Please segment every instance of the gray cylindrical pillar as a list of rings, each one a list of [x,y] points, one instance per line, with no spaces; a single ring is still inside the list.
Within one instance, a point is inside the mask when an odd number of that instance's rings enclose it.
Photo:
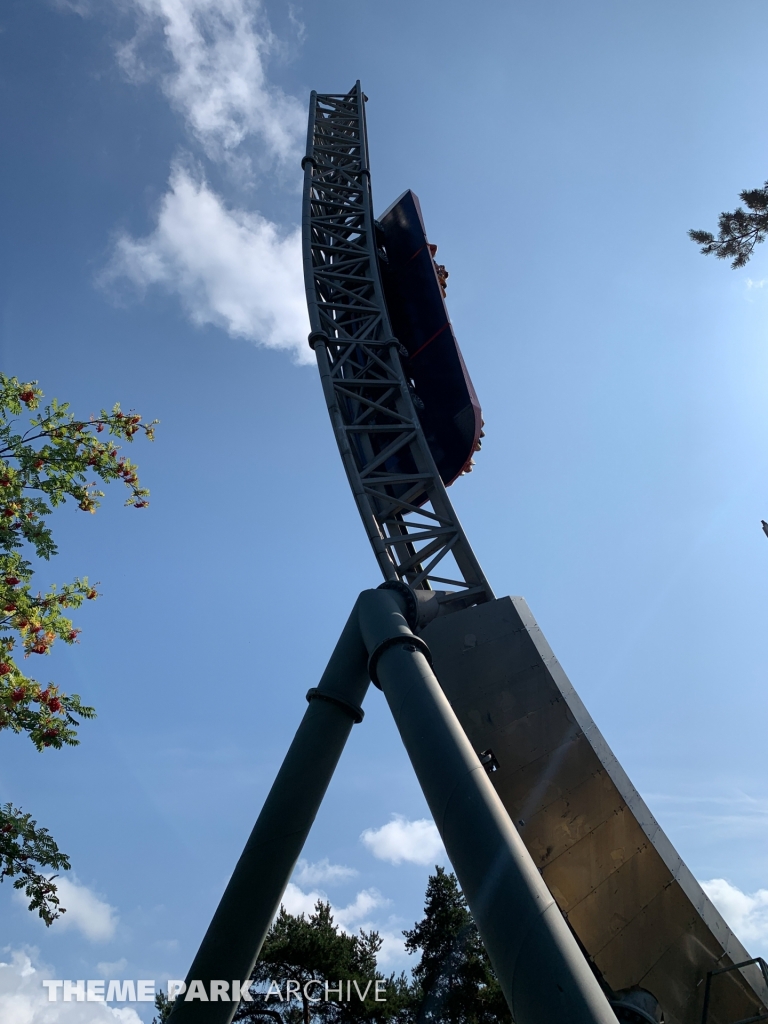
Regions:
[[[360,707],[368,686],[367,653],[361,641],[355,609],[349,619],[317,688],[309,692],[310,703],[185,980],[189,989],[192,979],[202,981],[208,994],[211,980],[245,982],[249,979],[262,944],[321,803],[354,722],[362,719]],[[229,1024],[237,1008],[237,1002],[186,1001],[182,996],[176,1002],[170,1021],[174,1024]]]
[[[404,615],[406,600],[393,590],[364,591],[358,602],[360,627],[371,658],[371,676],[383,690],[454,869],[517,1024],[617,1024],[616,1018],[460,725],[429,664],[426,644],[411,634]]]

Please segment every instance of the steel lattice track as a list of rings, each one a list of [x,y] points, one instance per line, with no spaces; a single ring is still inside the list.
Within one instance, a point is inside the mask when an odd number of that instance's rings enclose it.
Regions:
[[[368,163],[364,99],[359,82],[348,94],[311,94],[307,150],[304,160],[303,242],[305,282],[311,328],[309,341],[315,352],[331,420],[344,465],[363,523],[385,579],[405,581],[412,589],[456,589],[449,599],[457,608],[493,599],[493,594],[452,507],[421,428],[399,357],[400,344],[392,335],[379,273]],[[447,576],[444,560],[450,553],[452,565]]]

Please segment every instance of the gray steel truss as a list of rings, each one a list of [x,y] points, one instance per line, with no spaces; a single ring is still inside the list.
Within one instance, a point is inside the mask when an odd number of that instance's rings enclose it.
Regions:
[[[414,590],[447,590],[440,598],[458,608],[488,601],[494,596],[454,511],[419,422],[400,357],[401,346],[392,333],[380,278],[368,163],[364,97],[359,82],[348,94],[311,94],[307,148],[304,160],[303,236],[305,281],[311,328],[309,342],[315,352],[331,420],[344,465],[363,523],[385,579],[403,581]]]

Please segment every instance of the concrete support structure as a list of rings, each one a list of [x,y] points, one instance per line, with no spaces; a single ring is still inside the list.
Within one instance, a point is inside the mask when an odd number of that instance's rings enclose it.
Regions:
[[[517,1024],[617,1024],[613,1013],[432,672],[428,646],[412,633],[414,600],[403,584],[384,584],[386,588],[362,593],[311,703],[186,979],[202,981],[208,990],[211,979],[248,978],[355,718],[370,676],[382,688]],[[229,1024],[237,1004],[178,1000],[171,1019],[174,1024]]]

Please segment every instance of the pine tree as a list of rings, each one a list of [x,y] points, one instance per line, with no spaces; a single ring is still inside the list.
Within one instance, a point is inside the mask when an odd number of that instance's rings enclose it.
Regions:
[[[717,240],[711,232],[696,230],[689,231],[690,238],[700,246],[703,254],[713,254],[720,259],[730,258],[732,269],[743,267],[749,260],[756,245],[762,242],[768,233],[768,182],[761,188],[741,191],[740,198],[747,207],[749,212],[740,207],[734,211],[721,213],[719,219],[719,231]]]
[[[495,974],[456,878],[438,866],[428,882],[425,899],[424,918],[411,929],[404,931],[408,953],[421,952],[421,959],[412,972],[418,991],[414,994],[419,1004],[416,1019],[421,1024],[511,1024],[511,1017]]]
[[[291,915],[282,906],[270,929],[252,975],[251,1002],[242,1002],[235,1015],[235,1022],[291,1024],[513,1024],[504,996],[455,876],[438,866],[426,885],[424,918],[404,933],[408,953],[421,953],[410,983],[405,974],[384,976],[378,969],[377,957],[383,943],[375,931],[349,935],[335,924],[329,902],[317,901],[313,915]],[[152,1024],[164,1024],[173,1006],[162,991],[154,1001],[158,1012]],[[300,986],[293,1000],[285,999],[287,981]],[[384,1002],[375,1001],[375,981],[383,982]],[[310,983],[309,993],[323,996],[313,1003],[304,994],[304,986]],[[284,998],[268,993],[273,982],[280,990]],[[324,999],[326,981],[331,999]],[[343,984],[341,998],[337,997],[339,983]]]
[[[268,933],[252,976],[253,1003],[242,1002],[235,1017],[235,1021],[259,1021],[266,1024],[267,1015],[288,1024],[348,1024],[389,1020],[401,1014],[410,1003],[410,988],[404,975],[386,977],[378,971],[377,956],[383,943],[375,930],[352,935],[340,930],[334,921],[329,903],[319,900],[312,915],[291,915],[282,906]],[[285,997],[287,981],[298,984],[298,997],[288,1001],[268,993],[273,981]],[[379,989],[386,999],[376,1002],[376,981],[384,984]],[[324,997],[327,982],[329,998]],[[341,983],[341,999],[337,993]]]

